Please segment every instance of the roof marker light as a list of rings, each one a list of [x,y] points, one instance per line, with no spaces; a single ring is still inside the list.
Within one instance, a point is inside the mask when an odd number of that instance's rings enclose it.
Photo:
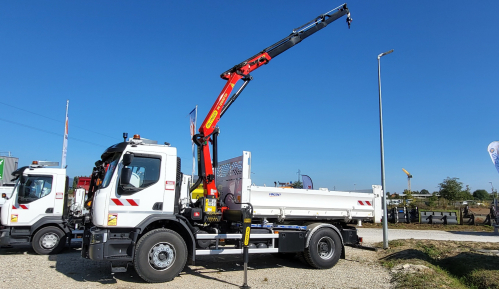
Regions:
[[[140,135],[139,134],[135,134],[133,137],[133,139],[138,140],[140,140]]]
[[[38,161],[34,161],[33,160],[32,165],[38,165]]]

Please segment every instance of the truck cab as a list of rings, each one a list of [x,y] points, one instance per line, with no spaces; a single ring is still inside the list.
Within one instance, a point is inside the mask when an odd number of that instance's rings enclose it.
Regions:
[[[132,261],[133,253],[128,248],[136,240],[138,232],[143,231],[152,223],[158,220],[166,222],[170,219],[174,222],[178,221],[174,213],[179,213],[178,201],[181,187],[182,177],[180,171],[180,161],[177,157],[177,149],[168,145],[160,145],[153,141],[141,138],[136,134],[133,139],[109,147],[102,155],[102,162],[106,169],[101,183],[98,190],[94,193],[90,214],[92,228],[87,230],[85,234],[91,242],[84,244],[82,253],[84,257],[96,260],[109,260],[118,258],[122,261]],[[137,233],[130,238],[127,229]]]
[[[3,227],[0,232],[0,244],[4,246],[13,245],[31,245],[36,252],[40,254],[56,253],[64,247],[66,237],[70,231],[67,227],[65,217],[68,210],[65,204],[67,200],[68,180],[66,173],[66,169],[49,167],[59,163],[50,162],[34,161],[32,165],[20,168],[11,174],[17,179],[10,198],[6,198],[1,213],[1,223]]]

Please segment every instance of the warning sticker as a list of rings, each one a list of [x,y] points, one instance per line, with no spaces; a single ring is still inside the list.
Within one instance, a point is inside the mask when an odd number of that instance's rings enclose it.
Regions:
[[[165,190],[175,190],[175,181],[166,181],[165,188]]]
[[[117,224],[117,220],[118,214],[109,214],[108,217],[108,226],[116,226]]]
[[[249,242],[250,234],[250,227],[247,227],[245,233],[244,245],[247,246],[248,246]]]
[[[12,214],[11,217],[11,222],[13,223],[18,222],[18,215],[16,214]]]

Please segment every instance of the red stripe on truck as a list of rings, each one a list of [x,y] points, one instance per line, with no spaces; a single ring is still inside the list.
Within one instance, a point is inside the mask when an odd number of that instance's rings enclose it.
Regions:
[[[126,199],[131,206],[138,206],[138,204],[132,199]]]
[[[123,206],[123,204],[119,199],[115,199],[113,198],[111,199],[114,203],[115,204],[119,206]]]

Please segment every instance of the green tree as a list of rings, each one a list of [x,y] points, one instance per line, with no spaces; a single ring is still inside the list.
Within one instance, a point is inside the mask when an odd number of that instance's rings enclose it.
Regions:
[[[420,194],[430,194],[428,190],[424,189],[423,188],[420,192]]]
[[[77,176],[73,178],[73,182],[71,187],[69,189],[67,193],[70,195],[74,194],[74,192],[78,183],[79,176],[78,178]]]
[[[461,200],[469,200],[473,199],[473,197],[470,190],[469,185],[466,185],[466,189],[460,192],[459,195],[458,199]]]
[[[435,194],[433,195],[432,196],[428,198],[428,206],[431,207],[435,207],[436,203],[437,205],[438,198]]]
[[[448,200],[453,201],[458,199],[460,195],[460,194],[463,190],[463,186],[462,182],[458,182],[459,178],[452,178],[448,177],[441,183],[439,183],[439,192],[441,197]]]
[[[476,200],[481,200],[481,201],[489,199],[490,197],[489,193],[485,190],[481,189],[477,190],[476,189],[473,193],[473,198]]]
[[[458,199],[461,200],[469,200],[473,199],[473,195],[468,191],[466,190],[459,192]]]
[[[412,192],[406,189],[407,190],[403,190],[405,191],[403,192],[405,196],[404,197],[404,202],[407,206],[407,200],[412,199],[413,199]]]
[[[300,181],[298,181],[293,183],[292,182],[291,187],[296,188],[303,188],[303,183]]]

